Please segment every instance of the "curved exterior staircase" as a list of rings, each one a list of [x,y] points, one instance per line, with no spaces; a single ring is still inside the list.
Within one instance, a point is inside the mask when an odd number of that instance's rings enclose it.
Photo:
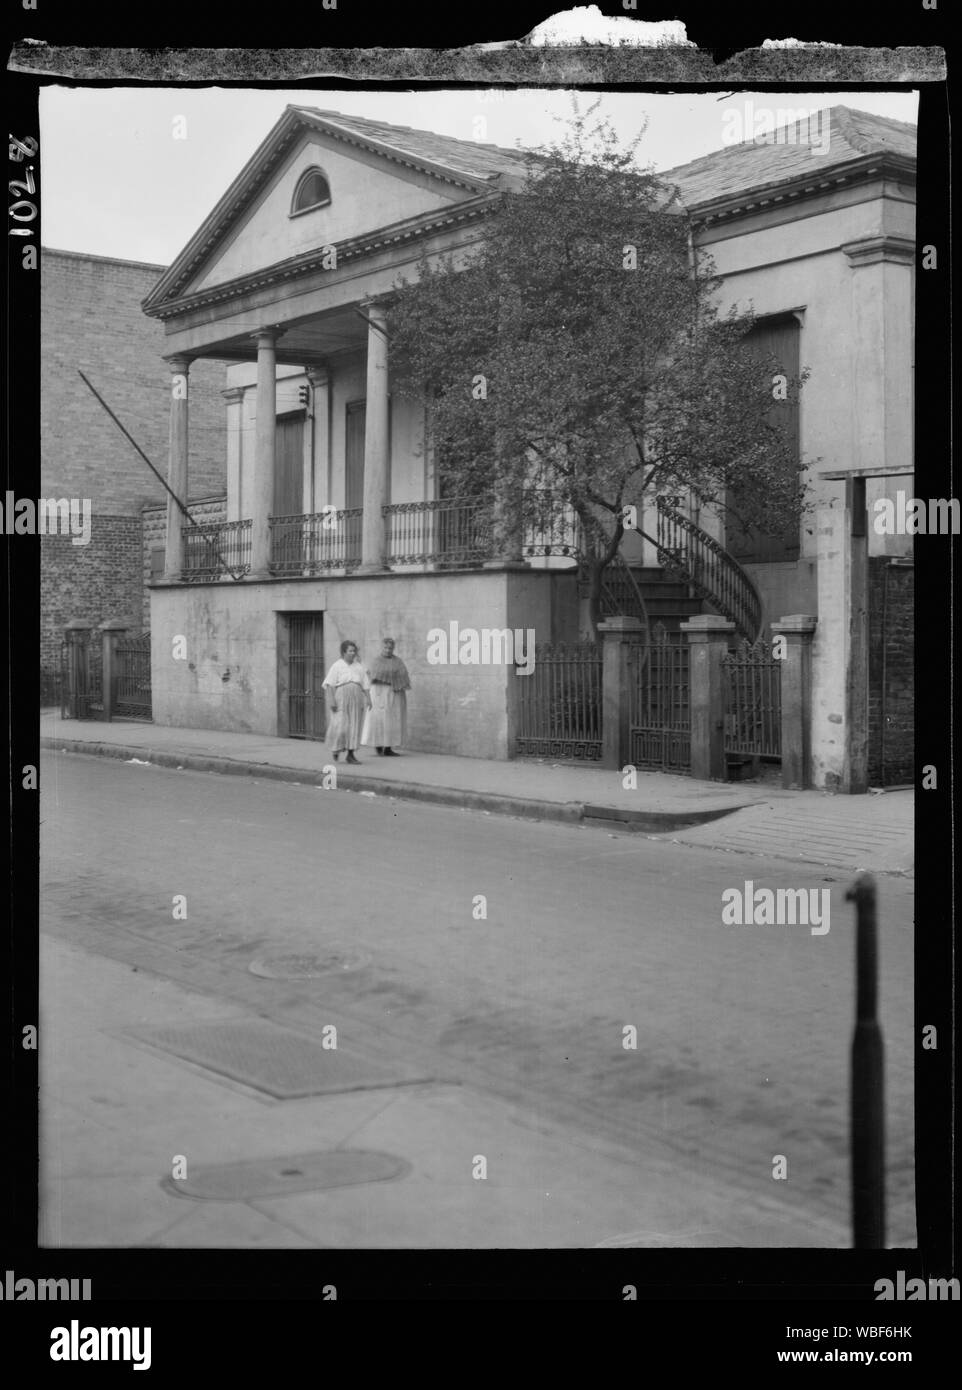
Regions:
[[[761,599],[750,576],[722,545],[663,497],[657,499],[657,536],[640,533],[655,546],[663,567],[628,566],[619,553],[607,568],[602,581],[601,611],[604,616],[631,615],[651,623],[660,622],[668,631],[677,630],[685,619],[709,610],[734,622],[739,636],[754,644],[761,632]]]

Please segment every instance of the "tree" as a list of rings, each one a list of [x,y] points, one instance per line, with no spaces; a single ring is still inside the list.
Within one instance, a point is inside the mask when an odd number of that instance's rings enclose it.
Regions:
[[[420,261],[416,281],[399,283],[389,317],[395,385],[427,405],[442,482],[450,495],[501,500],[502,525],[514,530],[556,520],[560,509],[571,507],[581,523],[583,560],[590,582],[592,625],[597,625],[602,575],[620,549],[627,509],[654,495],[691,491],[703,505],[723,508],[730,488],[740,491],[739,523],[775,531],[800,518],[804,503],[799,466],[777,422],[778,400],[794,398],[805,375],[785,383],[777,363],[760,361],[743,343],[754,322],[750,312],[719,314],[715,302],[720,283],[707,256],[693,254],[690,222],[670,188],[634,158],[644,130],[624,149],[606,119],[594,120],[598,102],[582,115],[577,109],[563,142],[527,157],[524,179],[501,193],[486,221],[484,238],[469,252]]]

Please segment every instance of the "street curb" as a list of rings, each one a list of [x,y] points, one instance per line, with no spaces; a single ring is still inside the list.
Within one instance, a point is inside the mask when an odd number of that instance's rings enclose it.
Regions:
[[[752,802],[740,805],[697,812],[669,812],[643,811],[585,804],[583,808],[585,824],[618,825],[622,830],[655,833],[694,828],[706,824],[747,808]]]
[[[357,777],[337,767],[337,789],[451,806],[529,819],[653,833],[689,828],[726,816],[742,806],[690,813],[638,811],[573,802],[560,803],[495,793],[471,791],[427,784],[398,782],[378,777]],[[40,736],[41,749],[127,760],[134,759],[169,768],[261,777],[279,781],[322,787],[324,772],[293,768],[266,763],[255,763],[205,754],[184,753],[139,746]]]

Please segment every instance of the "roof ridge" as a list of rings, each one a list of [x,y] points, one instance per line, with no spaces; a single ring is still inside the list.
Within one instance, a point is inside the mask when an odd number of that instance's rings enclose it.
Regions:
[[[847,143],[860,153],[873,153],[873,144],[871,137],[860,131],[855,118],[862,117],[874,122],[881,122],[887,125],[893,125],[906,132],[917,132],[917,125],[899,121],[894,118],[880,115],[855,108],[840,105],[835,107],[827,108],[827,114],[832,118],[833,124],[838,112],[838,124]]]

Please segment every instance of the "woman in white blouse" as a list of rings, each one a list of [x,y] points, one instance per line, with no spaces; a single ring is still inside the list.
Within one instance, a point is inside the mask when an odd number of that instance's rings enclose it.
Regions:
[[[370,684],[366,671],[357,659],[358,645],[350,640],[340,643],[341,658],[333,664],[324,681],[323,688],[329,692],[332,717],[327,734],[327,740],[336,762],[340,751],[347,750],[346,763],[356,763],[355,750],[360,745],[364,717],[371,704],[369,692]]]

